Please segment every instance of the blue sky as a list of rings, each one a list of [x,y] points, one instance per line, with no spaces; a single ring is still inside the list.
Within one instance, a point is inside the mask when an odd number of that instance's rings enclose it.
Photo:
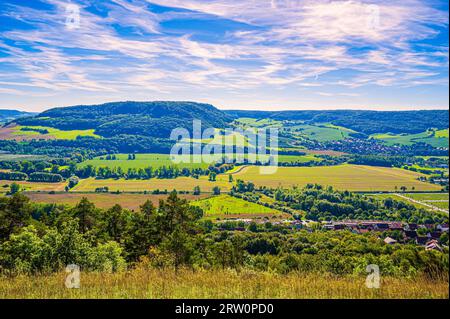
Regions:
[[[3,0],[0,6],[0,107],[36,111],[58,106],[98,103],[121,100],[190,100],[209,103],[224,109],[282,110],[287,109],[432,109],[448,107],[448,0],[335,1],[315,0],[97,0]]]

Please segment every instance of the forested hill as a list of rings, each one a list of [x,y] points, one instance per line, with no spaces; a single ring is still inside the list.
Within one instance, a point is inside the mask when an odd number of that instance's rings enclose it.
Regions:
[[[431,128],[444,129],[449,128],[449,110],[411,111],[374,111],[352,110],[308,111],[246,111],[242,110],[230,111],[222,111],[211,105],[192,102],[174,102],[164,101],[142,102],[128,102],[116,102],[97,105],[87,105],[53,108],[33,117],[20,118],[15,121],[23,125],[34,125],[52,127],[64,130],[72,130],[95,129],[96,134],[106,137],[111,137],[121,135],[135,135],[162,138],[167,138],[172,130],[177,127],[192,128],[192,120],[197,119],[202,121],[203,128],[211,127],[220,128],[229,127],[231,122],[235,119],[245,117],[261,119],[288,120],[303,121],[307,124],[314,123],[331,123],[338,126],[346,127],[367,135],[375,133],[419,133]]]
[[[124,134],[167,138],[172,130],[177,127],[192,128],[192,119],[202,120],[202,127],[224,127],[232,120],[229,116],[211,105],[192,102],[177,102],[155,101],[153,102],[117,102],[98,105],[85,105],[68,107],[54,108],[46,111],[33,118],[19,119],[17,124],[48,126],[64,130],[95,129],[97,134],[108,137]]]
[[[20,117],[33,115],[36,113],[32,113],[15,110],[9,109],[0,109],[0,122],[6,122]]]
[[[276,111],[272,112],[266,111],[246,111],[236,110],[234,111],[225,111],[225,113],[234,118],[246,117],[259,119],[268,118],[276,120],[291,120],[304,121],[308,123],[330,123],[352,129],[356,131],[368,134],[377,133],[418,133],[423,132],[430,128],[445,129],[449,127],[449,110],[443,110],[405,111],[374,111],[352,110],[311,111]]]

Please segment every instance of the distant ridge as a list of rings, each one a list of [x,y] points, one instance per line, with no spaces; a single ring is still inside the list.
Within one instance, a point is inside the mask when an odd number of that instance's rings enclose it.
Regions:
[[[331,123],[335,125],[346,127],[365,134],[382,133],[419,133],[431,128],[444,129],[449,128],[449,110],[443,110],[398,111],[380,111],[358,110],[335,110],[315,111],[311,110],[299,111],[256,111],[234,110],[226,110],[225,113],[234,119],[242,117],[247,117],[259,119],[268,118],[275,120],[291,120],[304,121],[310,123]]]
[[[411,134],[420,133],[432,128],[441,129],[449,129],[449,110],[395,111],[341,110],[330,110],[272,111],[220,110],[212,105],[187,101],[152,101],[146,102],[124,101],[93,105],[82,105],[53,108],[31,117],[20,118],[16,120],[17,124],[48,126],[64,130],[95,129],[96,134],[106,137],[111,137],[121,135],[136,135],[160,138],[167,138],[175,127],[192,128],[193,119],[201,120],[203,128],[211,127],[220,128],[229,127],[233,120],[243,117],[260,119],[267,118],[275,120],[293,120],[313,124],[329,123],[351,129],[366,136],[376,133],[392,133],[397,134],[404,133]]]
[[[2,122],[6,122],[11,121],[20,117],[29,116],[33,116],[37,114],[37,113],[26,112],[12,109],[0,109],[0,123]]]

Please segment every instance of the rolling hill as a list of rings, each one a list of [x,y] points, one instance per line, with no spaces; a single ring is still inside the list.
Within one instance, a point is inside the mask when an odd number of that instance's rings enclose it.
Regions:
[[[132,102],[128,101],[110,103],[99,105],[85,105],[55,108],[45,111],[33,118],[20,119],[16,122],[21,125],[52,127],[63,130],[80,130],[94,129],[97,134],[104,137],[111,137],[121,135],[138,135],[142,136],[167,138],[175,127],[192,128],[192,120],[197,119],[202,121],[203,128],[212,127],[224,127],[232,120],[229,116],[211,105],[191,102],[167,102],[163,101],[147,102]]]
[[[31,116],[36,114],[37,113],[33,113],[21,111],[10,109],[0,109],[0,123],[3,123],[8,122],[21,117],[27,116]]]
[[[436,128],[440,130],[449,128],[449,110],[443,110],[405,111],[376,111],[354,110],[305,111],[276,111],[272,112],[266,111],[249,111],[234,110],[224,112],[235,119],[242,118],[267,119],[277,120],[302,121],[306,124],[325,123],[331,123],[334,125],[344,127],[368,135],[376,133],[392,133],[396,134],[405,133],[411,134],[420,133],[432,128]]]

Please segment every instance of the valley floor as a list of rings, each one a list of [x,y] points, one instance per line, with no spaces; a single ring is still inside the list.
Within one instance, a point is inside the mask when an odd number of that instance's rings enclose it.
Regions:
[[[67,274],[63,273],[47,276],[21,276],[10,278],[0,277],[0,299],[9,298],[42,298],[46,299],[61,298],[89,298],[168,299],[203,298],[207,299],[216,298],[245,298],[254,299],[275,298],[302,299],[306,298],[323,299],[421,299],[426,298],[449,299],[449,289],[448,280],[433,281],[425,278],[403,279],[386,277],[382,278],[380,289],[368,289],[365,284],[366,278],[350,276],[340,277],[323,274],[300,274],[278,275],[266,273],[257,273],[246,271],[239,273],[229,270],[194,271],[182,270],[176,273],[172,270],[136,269],[126,272],[110,274],[106,273],[82,273],[80,279],[81,285],[80,289],[69,289],[64,286],[65,278]]]

